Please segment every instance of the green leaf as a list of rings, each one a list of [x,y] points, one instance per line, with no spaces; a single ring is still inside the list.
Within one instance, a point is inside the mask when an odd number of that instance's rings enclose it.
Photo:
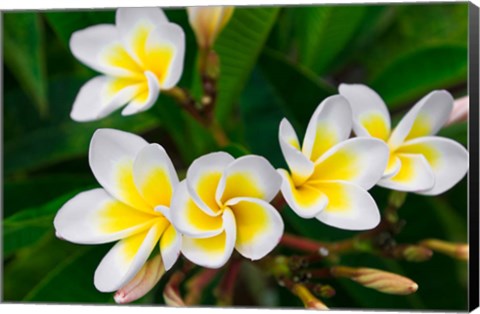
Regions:
[[[454,140],[460,143],[466,147],[468,147],[468,123],[466,122],[463,122],[459,123],[455,123],[446,127],[443,128],[439,131],[438,136],[441,136],[449,138]]]
[[[80,247],[72,254],[62,260],[58,261],[54,268],[49,271],[45,277],[33,287],[27,295],[23,299],[23,301],[33,302],[92,303],[113,303],[113,298],[111,293],[106,294],[99,292],[94,286],[93,282],[94,272],[105,252],[105,248],[95,247]]]
[[[112,244],[92,247],[76,245],[54,238],[53,229],[36,245],[20,251],[16,257],[4,267],[4,300],[8,301],[64,303],[113,303],[112,294],[105,294],[98,291],[94,286],[93,281],[95,269]]]
[[[289,117],[292,117],[304,127],[307,123],[316,107],[326,98],[335,93],[335,89],[317,76],[307,68],[296,64],[280,53],[273,51],[269,49],[265,49],[261,56],[260,63],[261,68],[271,83],[274,88],[276,93],[282,100]]]
[[[277,96],[276,91],[269,83],[258,67],[253,73],[252,79],[248,82],[240,100],[240,109],[245,140],[251,153],[263,156],[269,160],[274,167],[285,167],[285,162],[277,141],[278,135],[278,128],[281,120],[285,115],[285,107],[281,99]]]
[[[357,53],[357,59],[361,64],[365,65],[369,76],[375,77],[398,58],[404,55],[427,47],[443,45],[462,45],[467,47],[468,41],[468,4],[454,4],[420,5],[416,4],[414,5],[391,5],[388,15],[393,17],[393,21],[384,27],[381,35],[373,42]]]
[[[54,81],[50,84],[50,93],[52,113],[52,120],[47,123],[40,123],[35,127],[21,126],[26,128],[23,132],[17,131],[14,137],[9,134],[10,130],[6,129],[5,136],[8,140],[4,144],[4,171],[7,176],[19,171],[29,171],[42,168],[63,161],[86,155],[92,135],[98,128],[113,128],[135,133],[141,133],[155,128],[158,124],[158,119],[148,112],[128,117],[121,116],[118,112],[100,121],[85,123],[79,123],[71,120],[68,114],[76,94],[84,82],[83,80],[66,79]],[[21,110],[9,109],[7,115],[11,124],[16,121],[23,121],[28,112]],[[14,100],[6,97],[5,102],[6,106],[13,106]]]
[[[411,52],[399,57],[374,78],[370,81],[370,86],[382,96],[390,108],[396,108],[401,104],[421,97],[428,92],[441,86],[452,86],[466,81],[468,69],[468,47],[461,45],[441,45],[439,46],[427,47]]]
[[[21,86],[33,101],[36,108],[41,117],[45,117],[48,112],[47,90],[46,67],[46,63],[44,51],[43,25],[38,14],[34,13],[6,13],[4,16],[4,50],[5,64],[13,75],[19,82]]]
[[[70,191],[80,189],[86,189],[97,184],[94,176],[90,173],[71,173],[53,174],[52,173],[45,175],[39,175],[31,177],[5,181],[4,186],[4,200],[3,215],[6,219],[13,214],[27,208],[31,208],[44,205],[47,202],[66,194]],[[90,172],[87,164],[85,162],[85,171]]]
[[[20,249],[33,245],[53,229],[53,219],[58,210],[70,199],[81,191],[74,191],[38,207],[24,210],[5,219],[2,224],[3,226],[3,252],[5,256],[9,256],[12,253]]]
[[[231,112],[234,105],[237,101],[253,69],[257,59],[275,21],[279,10],[277,7],[258,7],[254,8],[236,8],[233,17],[216,42],[215,49],[220,57],[221,71],[218,88],[218,95],[216,111],[216,117],[222,123],[226,123],[226,119]]]
[[[46,19],[64,46],[68,48],[70,38],[73,32],[80,30],[84,28],[98,24],[115,24],[115,11],[111,10],[107,11],[99,11],[97,10],[93,11],[87,10],[89,11],[71,12],[51,12],[45,13]]]
[[[295,8],[294,14],[295,20],[295,29],[294,34],[298,41],[298,59],[300,63],[309,68],[315,73],[322,74],[335,58],[351,41],[364,18],[367,11],[367,6],[323,6],[310,6]]]

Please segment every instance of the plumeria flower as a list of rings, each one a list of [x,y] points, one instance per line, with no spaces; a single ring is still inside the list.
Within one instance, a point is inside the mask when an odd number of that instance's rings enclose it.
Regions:
[[[185,36],[183,30],[177,25],[169,22],[163,11],[158,8],[119,8],[116,13],[116,25],[105,24],[97,25],[75,32],[70,39],[70,47],[74,56],[86,65],[103,74],[88,81],[81,89],[75,100],[71,114],[72,119],[78,121],[90,121],[100,119],[128,103],[121,113],[125,115],[130,115],[147,110],[155,103],[161,90],[169,90],[177,84],[181,76],[183,69],[185,42]]]
[[[348,139],[352,128],[351,108],[344,97],[336,95],[324,100],[316,109],[308,125],[302,146],[292,126],[287,119],[282,119],[279,130],[279,139],[282,152],[289,168],[290,172],[283,169],[278,170],[283,179],[281,190],[286,201],[295,213],[304,218],[316,218],[326,224],[335,227],[350,230],[362,230],[374,228],[380,221],[379,210],[374,200],[367,191],[375,185],[381,177],[388,160],[388,148],[381,140],[369,138],[358,138]]]
[[[174,194],[172,201],[172,222],[179,231],[184,235],[181,251],[186,258],[199,265],[210,268],[218,268],[224,265],[232,254],[234,248],[243,256],[252,260],[260,259],[270,252],[278,243],[283,233],[284,226],[281,217],[275,208],[269,203],[278,193],[280,187],[281,179],[269,162],[260,156],[246,156],[236,159],[224,152],[216,152],[201,157],[194,161],[188,169],[186,179],[180,183]]]
[[[190,24],[196,35],[198,45],[202,48],[207,49],[212,47],[219,34],[232,17],[234,11],[234,7],[228,6],[219,6],[215,7],[188,7],[187,10]]]
[[[450,189],[464,177],[468,169],[468,152],[462,145],[450,139],[434,136],[449,119],[453,106],[453,97],[446,91],[433,91],[417,102],[398,124],[395,129],[391,132],[391,122],[389,113],[385,104],[378,94],[367,86],[358,84],[352,85],[341,84],[339,88],[340,94],[347,98],[352,106],[354,123],[353,129],[357,136],[364,138],[372,137],[380,139],[388,144],[390,151],[390,158],[383,177],[378,185],[395,190],[411,192],[427,195],[438,195]]]
[[[181,236],[170,223],[170,203],[172,194],[178,183],[178,178],[171,161],[165,151],[160,145],[148,143],[136,135],[112,129],[101,129],[96,131],[91,141],[89,155],[89,163],[94,175],[103,188],[94,189],[79,194],[65,204],[56,215],[54,225],[58,236],[71,242],[82,244],[98,244],[118,241],[102,260],[95,273],[94,282],[97,289],[103,292],[115,291],[129,283],[141,269],[158,243],[165,270],[169,270],[178,258],[181,245]]]

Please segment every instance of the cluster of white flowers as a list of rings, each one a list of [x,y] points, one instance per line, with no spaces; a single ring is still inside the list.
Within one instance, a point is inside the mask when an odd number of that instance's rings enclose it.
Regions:
[[[279,126],[279,143],[290,171],[281,169],[275,170],[264,157],[249,155],[236,159],[224,152],[215,152],[196,159],[189,167],[185,179],[180,182],[170,157],[160,145],[148,143],[137,135],[110,129],[97,129],[91,141],[89,155],[90,166],[101,188],[80,193],[62,207],[55,218],[54,225],[59,237],[79,244],[98,244],[118,241],[103,259],[95,272],[94,285],[103,292],[115,291],[132,284],[158,243],[163,264],[155,257],[157,267],[172,268],[180,253],[194,263],[208,268],[219,268],[227,262],[234,250],[250,260],[261,259],[275,248],[282,237],[284,226],[280,213],[270,203],[280,191],[290,208],[302,218],[316,218],[326,224],[347,230],[364,230],[374,228],[381,221],[378,207],[368,191],[377,184],[391,189],[431,195],[440,194],[453,186],[467,173],[469,156],[465,148],[450,139],[434,136],[447,121],[453,106],[453,98],[446,91],[434,91],[423,98],[413,107],[392,132],[387,107],[376,93],[364,85],[340,85],[339,94],[328,98],[321,103],[312,115],[302,145],[290,123],[285,118]],[[90,80],[81,90],[74,104],[72,119],[83,121],[99,119],[128,102],[123,114],[132,114],[149,108],[155,101],[160,90],[173,87],[181,76],[184,52],[184,33],[180,27],[169,22],[161,9],[118,9],[116,25],[97,25],[75,33],[71,41],[72,52],[80,61],[106,74]],[[209,45],[225,22],[223,14],[232,15],[228,12],[217,12],[213,33],[201,40],[202,45]],[[190,20],[201,21],[202,29],[208,29],[197,11],[191,10]],[[351,138],[352,129],[357,137]],[[197,28],[197,37],[202,36]]]

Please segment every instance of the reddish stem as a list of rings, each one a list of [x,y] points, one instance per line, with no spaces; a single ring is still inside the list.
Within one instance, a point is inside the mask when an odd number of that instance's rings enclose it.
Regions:
[[[217,293],[219,300],[222,304],[226,304],[228,305],[232,303],[233,299],[233,295],[235,286],[240,269],[241,265],[241,260],[235,258],[230,264],[223,278],[221,283],[218,288]]]
[[[347,239],[347,240],[330,243],[326,243],[312,240],[297,236],[289,234],[284,234],[280,242],[283,245],[290,248],[306,252],[312,253],[319,254],[323,256],[327,256],[331,252],[335,252],[335,253],[348,251],[353,249],[353,239]]]

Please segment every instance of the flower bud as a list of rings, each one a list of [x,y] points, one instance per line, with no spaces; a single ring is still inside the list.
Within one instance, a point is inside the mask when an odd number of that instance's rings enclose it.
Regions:
[[[210,49],[221,31],[229,21],[233,14],[234,7],[228,6],[219,6],[215,7],[191,7],[187,8],[190,24],[195,33],[197,40],[199,46],[204,49]]]
[[[292,293],[293,293],[299,297],[304,304],[305,308],[310,309],[324,310],[328,310],[328,307],[322,302],[316,298],[314,296],[304,285],[300,284],[295,284],[291,289]]]
[[[424,246],[434,251],[439,252],[460,260],[468,261],[469,257],[469,248],[468,244],[458,243],[452,243],[435,239],[429,239],[421,242],[420,245]]]
[[[469,109],[469,97],[467,96],[462,98],[455,100],[454,104],[453,109],[450,116],[448,121],[447,121],[446,125],[450,125],[452,124],[466,121],[468,119]]]
[[[413,245],[409,245],[402,250],[402,255],[405,260],[411,262],[422,262],[426,261],[430,259],[433,253],[431,250],[425,247]]]
[[[410,279],[396,274],[375,269],[365,268],[354,268],[339,266],[331,268],[331,274],[336,277],[346,277],[364,286],[387,294],[406,295],[416,292],[418,288],[418,285]]]
[[[164,288],[163,295],[165,302],[168,306],[177,307],[182,307],[186,305],[180,294],[180,284],[184,278],[184,274],[180,272],[175,272],[172,276]]]
[[[160,254],[156,256],[148,261],[132,280],[123,287],[116,292],[114,296],[115,303],[121,304],[130,303],[134,301],[139,299],[147,294],[158,282],[164,273],[165,271]]]

